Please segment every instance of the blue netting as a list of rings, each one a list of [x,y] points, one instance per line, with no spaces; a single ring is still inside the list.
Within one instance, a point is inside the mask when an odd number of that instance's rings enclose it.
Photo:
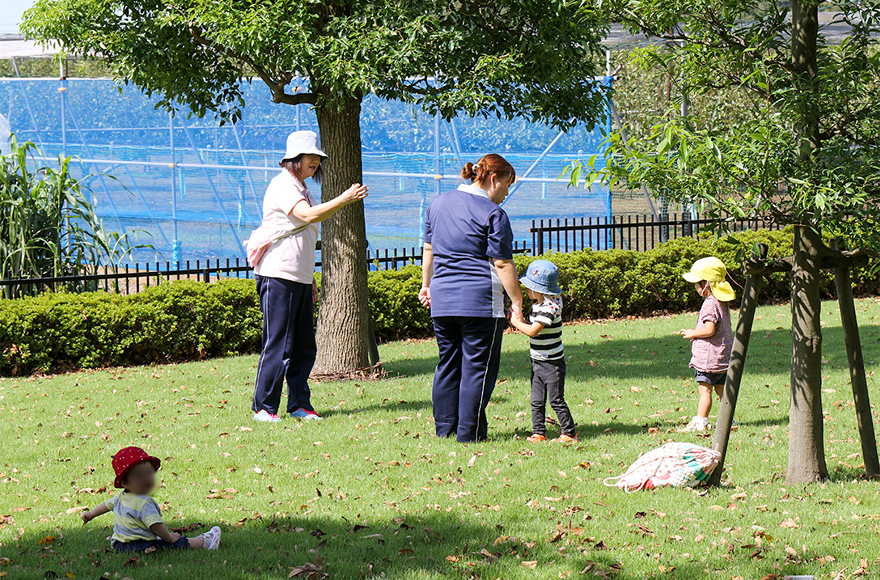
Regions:
[[[213,119],[175,117],[154,108],[156,100],[129,86],[120,92],[112,80],[0,79],[0,108],[18,139],[36,142],[48,159],[62,154],[82,158],[75,171],[98,175],[88,180],[107,230],[126,231],[135,243],[152,245],[155,250],[138,250],[131,261],[243,257],[241,242],[260,221],[262,197],[269,181],[279,170],[277,164],[291,130],[318,129],[314,113],[308,105],[295,106],[272,104],[268,89],[259,81],[245,87],[246,106],[241,122],[222,126]],[[568,190],[565,180],[556,181],[568,164],[602,151],[603,132],[610,127],[607,119],[590,132],[581,125],[562,135],[554,128],[520,119],[511,121],[463,118],[443,122],[412,106],[371,96],[365,99],[361,119],[365,181],[371,192],[366,202],[367,232],[371,249],[419,246],[424,208],[437,193],[456,187],[461,165],[491,151],[504,155],[523,177],[504,207],[510,216],[517,240],[530,241],[529,228],[533,219],[608,215],[608,190]]]

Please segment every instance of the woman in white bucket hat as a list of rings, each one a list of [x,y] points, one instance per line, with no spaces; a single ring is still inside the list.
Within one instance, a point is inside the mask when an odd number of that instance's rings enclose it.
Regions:
[[[263,320],[262,333],[262,350],[257,372],[252,408],[255,421],[275,422],[280,420],[279,411],[284,383],[288,384],[287,412],[293,417],[308,420],[321,420],[311,404],[308,380],[317,352],[313,323],[313,304],[317,299],[317,290],[314,280],[314,258],[318,236],[318,224],[332,216],[343,207],[363,199],[368,195],[367,187],[356,183],[336,198],[325,203],[318,203],[304,183],[310,177],[320,184],[322,174],[321,161],[328,156],[318,147],[318,135],[311,131],[298,131],[289,135],[285,154],[280,163],[282,170],[270,183],[263,202],[263,219],[258,232],[271,232],[266,248],[254,267]]]

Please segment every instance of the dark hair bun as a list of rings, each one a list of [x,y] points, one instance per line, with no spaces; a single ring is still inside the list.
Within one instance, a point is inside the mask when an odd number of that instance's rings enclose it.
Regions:
[[[495,174],[506,177],[515,178],[516,173],[512,165],[499,155],[495,154],[489,154],[480,159],[475,165],[469,162],[465,164],[461,172],[462,179],[469,180],[480,183],[485,182],[491,175]]]
[[[472,163],[468,162],[464,166],[461,172],[461,177],[466,180],[472,180],[476,178],[476,174],[475,167]]]

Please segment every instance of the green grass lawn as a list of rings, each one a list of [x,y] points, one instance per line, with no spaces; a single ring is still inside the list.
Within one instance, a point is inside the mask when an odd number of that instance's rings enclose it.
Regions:
[[[567,396],[582,438],[578,445],[528,444],[523,438],[530,433],[527,339],[507,334],[499,382],[489,410],[491,442],[466,446],[434,437],[429,391],[437,352],[432,341],[393,343],[380,349],[391,378],[380,382],[345,382],[314,385],[314,403],[326,421],[253,424],[249,407],[257,358],[252,356],[173,365],[83,372],[49,378],[0,380],[0,574],[11,578],[287,578],[294,568],[315,563],[331,578],[564,578],[571,577],[760,579],[768,574],[806,574],[839,579],[880,572],[880,490],[877,483],[860,480],[860,449],[836,304],[824,304],[826,449],[831,480],[806,487],[785,485],[790,313],[786,307],[762,307],[758,314],[728,457],[725,487],[710,490],[664,489],[629,494],[603,485],[603,478],[621,474],[640,454],[674,439],[711,446],[709,437],[675,433],[696,410],[696,387],[688,370],[689,344],[672,332],[693,325],[694,315],[566,326],[564,335],[569,363]],[[169,527],[199,524],[196,534],[217,523],[224,530],[221,550],[143,555],[135,562],[109,552],[110,513],[83,527],[77,507],[97,505],[112,493],[111,455],[127,445],[140,445],[163,460],[157,497]],[[880,367],[880,300],[857,302],[872,395],[877,401],[877,372]]]

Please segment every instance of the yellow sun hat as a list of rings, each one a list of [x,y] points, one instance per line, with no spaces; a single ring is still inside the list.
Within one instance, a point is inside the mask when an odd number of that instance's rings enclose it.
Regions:
[[[691,268],[690,272],[684,274],[683,277],[686,281],[694,283],[705,281],[709,283],[712,294],[720,301],[725,302],[733,301],[735,297],[735,292],[730,284],[726,280],[727,274],[727,270],[723,262],[719,259],[715,257],[708,257],[696,261]]]

